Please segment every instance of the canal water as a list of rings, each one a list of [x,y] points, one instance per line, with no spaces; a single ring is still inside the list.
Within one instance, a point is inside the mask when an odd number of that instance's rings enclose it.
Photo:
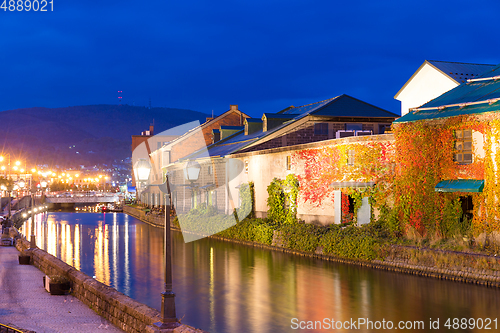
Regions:
[[[500,293],[498,289],[376,270],[286,254],[276,251],[261,249],[210,239],[203,239],[185,244],[181,233],[173,231],[173,288],[176,295],[176,310],[183,323],[211,332],[328,332],[337,325],[338,331],[358,331],[363,332],[386,331],[382,327],[405,328],[409,331],[443,331],[480,332],[489,324],[490,331],[497,331],[500,302]],[[149,225],[123,213],[72,213],[59,212],[39,214],[35,219],[36,241],[38,246],[76,268],[138,301],[159,310],[163,285],[163,230]],[[26,235],[31,234],[31,224],[28,220],[21,231]]]

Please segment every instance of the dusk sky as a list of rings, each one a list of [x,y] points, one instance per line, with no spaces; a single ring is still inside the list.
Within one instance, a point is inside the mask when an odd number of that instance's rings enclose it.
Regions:
[[[53,12],[0,11],[0,59],[2,78],[0,82],[0,110],[28,107],[59,107],[96,104],[118,104],[118,90],[123,91],[123,103],[147,107],[150,98],[153,107],[174,107],[219,114],[229,109],[229,104],[238,104],[241,111],[259,117],[265,112],[276,112],[290,105],[297,106],[333,97],[344,93],[393,112],[400,113],[400,103],[393,98],[395,94],[425,60],[435,60],[495,64],[500,63],[500,51],[498,19],[500,4],[498,0],[411,1],[289,1],[276,0],[258,1],[211,1],[197,0],[175,1],[83,0],[69,1],[54,0]]]

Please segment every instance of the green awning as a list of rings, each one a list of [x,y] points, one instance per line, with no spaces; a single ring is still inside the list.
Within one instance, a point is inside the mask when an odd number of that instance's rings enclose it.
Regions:
[[[445,180],[438,183],[435,187],[435,192],[482,192],[484,187],[484,180],[464,180]]]

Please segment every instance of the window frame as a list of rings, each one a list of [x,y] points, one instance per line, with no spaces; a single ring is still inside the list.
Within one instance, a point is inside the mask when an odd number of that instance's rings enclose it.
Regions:
[[[329,127],[328,124],[330,123],[326,122],[316,122],[318,123],[314,123],[314,135],[323,135],[327,136],[328,134]]]
[[[472,129],[462,129],[454,131],[454,148],[453,146],[454,152],[454,161],[461,165],[469,164],[473,163],[474,159],[473,152],[474,154],[473,143],[473,133]],[[466,155],[470,155],[470,159],[465,160]],[[464,147],[470,145],[470,148],[467,149]],[[470,136],[466,135],[470,132]]]

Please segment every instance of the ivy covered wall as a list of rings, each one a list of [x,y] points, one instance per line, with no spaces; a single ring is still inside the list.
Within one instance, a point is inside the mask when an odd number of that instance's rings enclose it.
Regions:
[[[342,207],[342,222],[356,220],[356,213],[348,215],[348,196],[354,199],[355,211],[360,207],[363,197],[369,197],[372,205],[377,211],[379,207],[391,200],[390,190],[392,185],[395,159],[395,150],[393,135],[378,135],[380,136],[354,137],[339,140],[333,140],[320,147],[298,150],[292,155],[293,162],[296,167],[300,188],[298,202],[298,211],[304,215],[309,211],[315,211],[317,216],[322,213],[331,217],[329,223],[333,223],[334,210],[332,209],[334,198],[334,191],[339,189],[343,192]],[[377,186],[358,189],[348,187],[348,182],[358,182],[363,183],[374,182]],[[331,187],[334,182],[341,186]]]
[[[365,141],[360,138],[350,140],[334,140],[321,147],[299,150],[293,154],[293,160],[300,170],[297,174],[300,182],[299,205],[309,205],[318,208],[325,207],[334,200],[332,183],[351,182],[375,182],[376,186],[359,189],[348,187],[341,187],[342,193],[353,198],[357,210],[362,198],[368,196],[373,208],[373,218],[384,220],[395,234],[405,234],[412,228],[422,236],[433,234],[445,237],[450,236],[457,231],[466,229],[459,197],[471,196],[473,201],[473,219],[471,232],[475,233],[500,231],[500,206],[498,201],[500,197],[500,117],[494,113],[480,115],[460,116],[436,120],[431,120],[397,124],[393,125],[394,139],[379,140],[375,135]],[[435,192],[435,186],[439,181],[455,179],[485,179],[485,185],[482,193],[447,193]],[[460,164],[454,161],[456,134],[457,130],[472,130],[474,151],[472,164]],[[344,199],[342,210],[347,211]]]

